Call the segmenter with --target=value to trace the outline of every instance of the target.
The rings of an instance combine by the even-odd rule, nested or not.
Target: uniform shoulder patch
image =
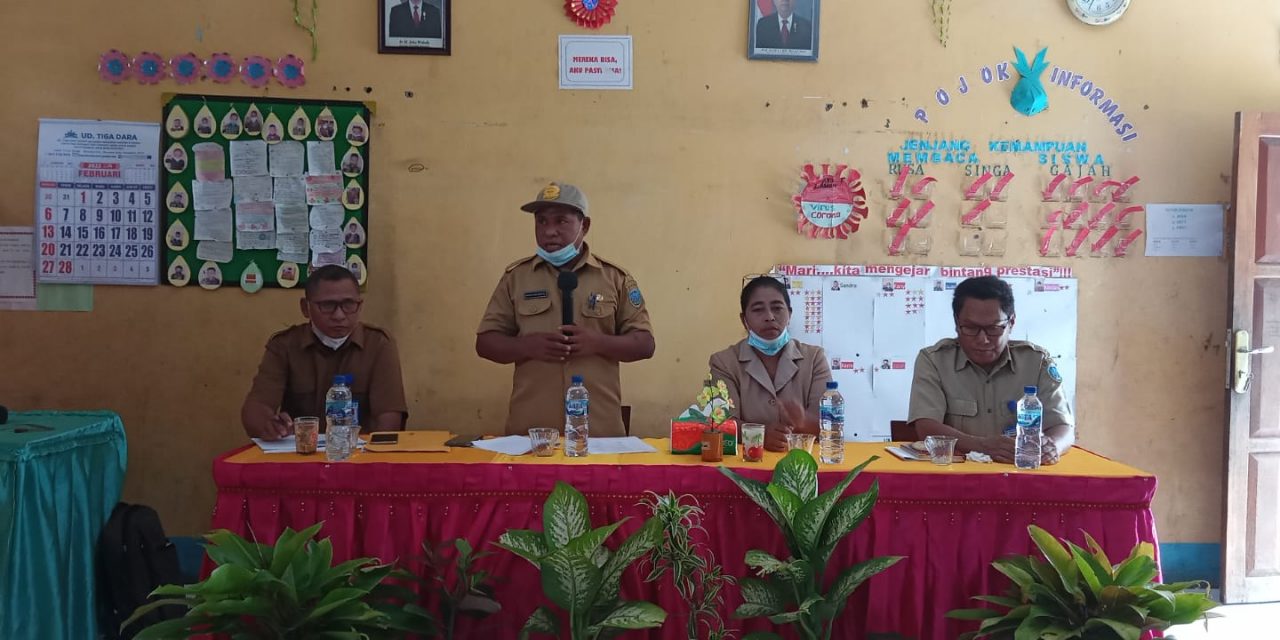
[[[958,346],[958,342],[953,338],[943,338],[933,345],[924,348],[924,351],[928,353],[935,353],[949,349],[955,348]]]
[[[644,300],[638,286],[633,285],[628,292],[628,299],[632,306],[638,309],[642,307]]]
[[[1046,361],[1048,375],[1055,381],[1061,383],[1063,380],[1055,361],[1049,357]]]
[[[511,263],[505,268],[504,272],[508,273],[521,265],[529,262],[538,256],[530,256],[528,257],[522,258]]]

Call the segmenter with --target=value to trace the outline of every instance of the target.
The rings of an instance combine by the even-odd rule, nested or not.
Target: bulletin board
[[[262,286],[289,288],[305,283],[309,270],[329,263],[347,266],[363,286],[368,278],[370,107],[367,103],[192,95],[178,95],[166,98],[161,129],[162,280],[173,286],[193,285],[210,290],[241,285],[250,292]]]
[[[1076,341],[1077,329],[1078,282],[1070,267],[958,267],[911,265],[781,265],[774,270],[787,278],[793,309],[789,334],[802,342],[823,347],[847,406],[854,408],[846,412],[846,438],[858,441],[888,441],[890,421],[907,419],[915,359],[920,349],[956,335],[951,305],[955,287],[968,277],[995,275],[1010,283],[1014,293],[1016,322],[1010,339],[1030,341],[1048,350],[1056,362],[1069,403],[1074,404],[1077,363]]]

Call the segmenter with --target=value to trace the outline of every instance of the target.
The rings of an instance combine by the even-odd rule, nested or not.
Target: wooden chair
[[[906,421],[896,420],[890,422],[891,434],[891,439],[896,442],[914,442],[918,440],[918,435],[914,426]]]

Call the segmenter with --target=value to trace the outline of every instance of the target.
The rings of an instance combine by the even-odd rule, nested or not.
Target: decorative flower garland
[[[305,85],[304,61],[293,54],[284,55],[274,62],[267,57],[256,55],[247,56],[241,62],[226,53],[213,53],[203,60],[193,52],[174,55],[167,60],[157,53],[143,52],[133,57],[114,48],[100,55],[97,72],[102,80],[117,84],[134,77],[140,84],[157,84],[170,76],[177,84],[186,85],[205,79],[220,84],[227,84],[238,76],[247,85],[257,88],[265,87],[273,79],[285,87],[296,88]]]
[[[565,0],[565,7],[566,15],[580,26],[591,29],[597,29],[610,22],[613,16],[618,0]]]

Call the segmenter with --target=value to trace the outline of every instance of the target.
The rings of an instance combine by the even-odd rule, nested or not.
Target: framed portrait
[[[820,0],[747,0],[749,24],[748,33],[748,58],[762,60],[818,61],[819,37]]]
[[[378,53],[410,54],[451,55],[451,0],[378,0],[379,22],[379,34]]]

